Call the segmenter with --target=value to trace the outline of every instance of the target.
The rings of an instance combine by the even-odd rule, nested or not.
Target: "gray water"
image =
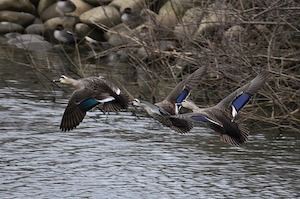
[[[282,136],[277,136],[277,131],[271,132],[263,129],[250,129],[251,134],[249,142],[239,147],[233,147],[220,142],[217,134],[204,127],[195,127],[189,134],[181,135],[176,133],[145,116],[138,117],[129,112],[113,113],[105,115],[98,110],[90,112],[81,124],[74,130],[70,132],[60,132],[59,126],[62,115],[67,103],[69,94],[64,92],[51,82],[51,78],[58,75],[61,71],[43,69],[49,80],[33,69],[2,59],[0,63],[0,73],[1,77],[0,90],[0,177],[0,198],[137,198],[295,198],[300,197],[300,148],[299,133],[292,134],[283,132]],[[15,59],[25,62],[20,53]]]

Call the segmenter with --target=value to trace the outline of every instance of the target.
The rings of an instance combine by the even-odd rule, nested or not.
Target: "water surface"
[[[300,197],[300,155],[300,135],[283,132],[282,136],[277,136],[277,131],[271,132],[263,129],[251,129],[250,141],[240,147],[233,147],[220,142],[217,134],[206,128],[196,127],[189,133],[185,135],[180,135],[162,126],[146,116],[137,117],[130,112],[104,114],[97,110],[90,112],[81,124],[74,130],[70,132],[61,132],[58,127],[70,93],[65,93],[51,82],[51,78],[62,72],[58,70],[41,69],[44,75],[38,72],[3,59],[0,63],[1,82],[0,87],[0,177],[0,198],[121,198],[274,198],[295,198]],[[50,61],[60,64],[53,57]]]

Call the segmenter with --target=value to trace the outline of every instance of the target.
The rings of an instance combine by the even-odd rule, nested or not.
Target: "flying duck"
[[[246,142],[248,138],[249,132],[245,126],[241,124],[236,123],[235,119],[238,113],[250,100],[255,93],[263,86],[267,79],[268,74],[265,70],[257,75],[254,79],[243,86],[239,88],[230,94],[216,105],[212,107],[206,108],[201,108],[196,105],[191,101],[183,100],[181,104],[183,108],[184,107],[193,111],[193,113],[180,114],[172,116],[171,119],[185,119],[192,122],[199,122],[204,123],[217,132],[221,134],[220,137],[223,142],[236,146]]]
[[[182,101],[189,97],[191,91],[198,86],[202,77],[206,70],[206,66],[203,66],[191,74],[184,80],[179,83],[164,100],[155,104],[145,101],[137,99],[134,99],[132,103],[134,106],[141,107],[153,118],[161,123],[166,126],[180,133],[185,133],[189,131],[193,128],[193,124],[185,119],[183,118],[173,118],[171,121],[169,116],[178,114]]]
[[[59,83],[71,85],[77,89],[72,93],[67,106],[64,112],[61,123],[60,128],[63,131],[69,131],[78,126],[85,116],[87,111],[88,111],[97,105],[101,103],[103,111],[118,111],[122,109],[127,109],[129,101],[126,95],[122,94],[121,90],[112,83],[102,76],[96,77],[90,77],[79,79],[77,80],[63,75],[57,80],[52,80]]]

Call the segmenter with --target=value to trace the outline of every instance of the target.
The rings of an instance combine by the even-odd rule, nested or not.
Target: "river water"
[[[50,56],[46,57],[39,53],[29,56],[23,50],[1,49],[0,70],[1,79],[0,88],[0,177],[0,198],[110,198],[114,199],[133,198],[287,198],[300,198],[300,134],[284,133],[278,137],[277,132],[272,132],[262,129],[251,129],[250,141],[240,147],[233,147],[220,142],[217,134],[204,127],[195,127],[189,134],[181,135],[176,133],[143,115],[138,117],[130,112],[113,113],[106,115],[97,110],[89,112],[83,122],[74,130],[70,132],[60,132],[59,126],[62,115],[67,103],[70,92],[66,93],[51,81],[54,77],[58,77],[70,63],[65,61],[62,57],[55,53]],[[38,69],[19,64],[24,64],[44,66]]]

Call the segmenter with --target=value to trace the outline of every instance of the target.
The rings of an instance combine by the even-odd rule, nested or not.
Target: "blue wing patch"
[[[176,99],[175,104],[175,114],[179,114],[178,113],[181,107],[181,103],[187,98],[188,98],[188,97],[190,94],[189,90],[185,88],[186,89],[184,89],[181,91]]]
[[[190,117],[191,119],[196,121],[208,123],[211,123],[222,127],[223,126],[219,123],[213,120],[202,115],[194,115]]]
[[[184,100],[188,97],[190,93],[188,89],[183,89],[179,94],[177,98],[176,97],[176,102],[177,104],[181,104],[183,101]]]
[[[89,98],[85,100],[78,105],[79,106],[81,110],[86,111],[87,111],[99,104],[99,102],[93,98]]]
[[[237,114],[248,102],[252,96],[253,95],[251,95],[247,93],[242,93],[242,94],[235,98],[233,102],[231,103],[232,109],[232,115],[234,118]]]
[[[196,121],[207,122],[209,122],[209,120],[205,117],[201,115],[193,115],[195,116],[191,116],[190,118]]]

